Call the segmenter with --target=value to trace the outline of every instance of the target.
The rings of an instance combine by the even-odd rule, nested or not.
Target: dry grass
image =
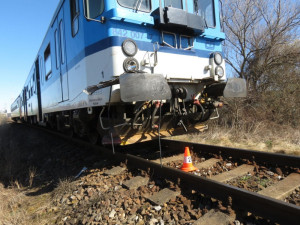
[[[28,177],[29,183],[29,187],[32,187],[34,179],[36,176],[36,168],[34,167],[30,167],[29,170],[29,179]]]
[[[0,187],[0,224],[10,224],[15,225],[13,224],[20,225],[27,224],[28,220],[28,216],[26,212],[22,206],[25,201],[26,197],[23,193],[13,188],[9,189],[5,189],[2,187]]]
[[[2,186],[0,186],[0,225],[26,225],[30,224],[32,225],[49,224],[53,224],[55,217],[50,213],[46,210],[50,207],[51,201],[50,194],[44,194],[36,196],[26,196],[27,191],[19,189],[15,187],[5,188]]]
[[[175,137],[172,139],[182,140],[200,143],[233,147],[283,153],[296,155],[300,155],[300,114],[290,112],[299,111],[299,106],[297,110],[290,106],[269,105],[266,101],[270,101],[270,98],[263,98],[255,98],[251,97],[244,99],[225,99],[229,104],[220,110],[220,118],[216,120],[211,120],[207,122],[209,128],[206,132],[198,134],[186,135]],[[281,112],[283,107],[287,107],[286,111]]]
[[[2,125],[6,123],[8,119],[6,116],[6,115],[0,113],[0,125]]]
[[[65,179],[61,179],[57,185],[57,186],[54,190],[51,195],[54,200],[57,200],[61,198],[65,195],[71,194],[76,188],[76,186],[74,182],[73,183],[71,178],[67,178]]]
[[[51,202],[51,198],[50,194],[27,194],[31,192],[36,193],[43,187],[36,188],[32,188],[37,184],[36,180],[37,176],[37,169],[33,166],[29,166],[25,163],[28,157],[24,157],[24,152],[22,146],[22,141],[18,142],[14,140],[14,134],[8,127],[3,125],[0,130],[0,225],[22,225],[54,224],[53,220],[54,216],[46,210]],[[7,187],[6,188],[1,183],[2,181]]]
[[[300,133],[297,129],[293,132],[273,135],[275,134],[272,131],[264,133],[249,133],[237,134],[237,132],[233,130],[228,130],[223,128],[217,127],[210,127],[209,130],[203,133],[195,134],[183,135],[171,138],[174,139],[188,141],[198,143],[214,145],[224,146],[247,149],[264,151],[282,153],[294,155],[300,155],[300,143],[299,141]]]

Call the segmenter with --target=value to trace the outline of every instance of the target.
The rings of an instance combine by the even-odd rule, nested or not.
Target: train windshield
[[[184,8],[182,6],[182,0],[165,0],[164,3],[165,1],[165,6],[168,7],[178,8],[180,9]]]
[[[118,3],[122,6],[127,8],[131,8],[138,11],[144,11],[148,12],[151,11],[151,0],[118,0]]]
[[[215,21],[214,4],[214,0],[194,0],[194,4],[195,14],[196,14],[200,16],[205,20],[207,27],[215,27]]]

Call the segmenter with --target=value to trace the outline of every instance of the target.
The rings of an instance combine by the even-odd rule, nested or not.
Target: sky
[[[0,0],[1,5],[0,10],[0,111],[6,110],[10,111],[10,105],[20,93],[36,57],[40,46],[42,42],[57,6],[58,6],[59,0]]]

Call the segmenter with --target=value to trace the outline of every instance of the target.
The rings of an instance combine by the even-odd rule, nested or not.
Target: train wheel
[[[72,138],[73,136],[74,138],[74,131],[73,127],[69,127],[69,128],[64,129],[64,134],[67,136]]]
[[[91,144],[95,144],[99,143],[100,139],[100,136],[96,129],[93,129],[89,131],[87,135],[88,139]]]

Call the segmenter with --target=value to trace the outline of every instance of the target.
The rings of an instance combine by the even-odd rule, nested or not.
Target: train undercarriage
[[[217,108],[222,107],[223,103],[219,99],[205,96],[201,98],[196,99],[196,95],[192,100],[185,101],[186,94],[184,88],[177,88],[172,95],[176,96],[169,101],[164,101],[156,100],[135,102],[135,104],[121,103],[116,104],[112,103],[101,107],[85,108],[61,112],[50,113],[45,115],[44,122],[47,126],[65,133],[69,135],[75,135],[82,138],[86,138],[93,143],[100,143],[106,145],[113,143],[123,145],[147,140],[158,137],[159,131],[161,136],[167,136],[185,133],[191,131],[196,131],[205,127],[201,123],[207,121],[215,111],[217,115]]]

